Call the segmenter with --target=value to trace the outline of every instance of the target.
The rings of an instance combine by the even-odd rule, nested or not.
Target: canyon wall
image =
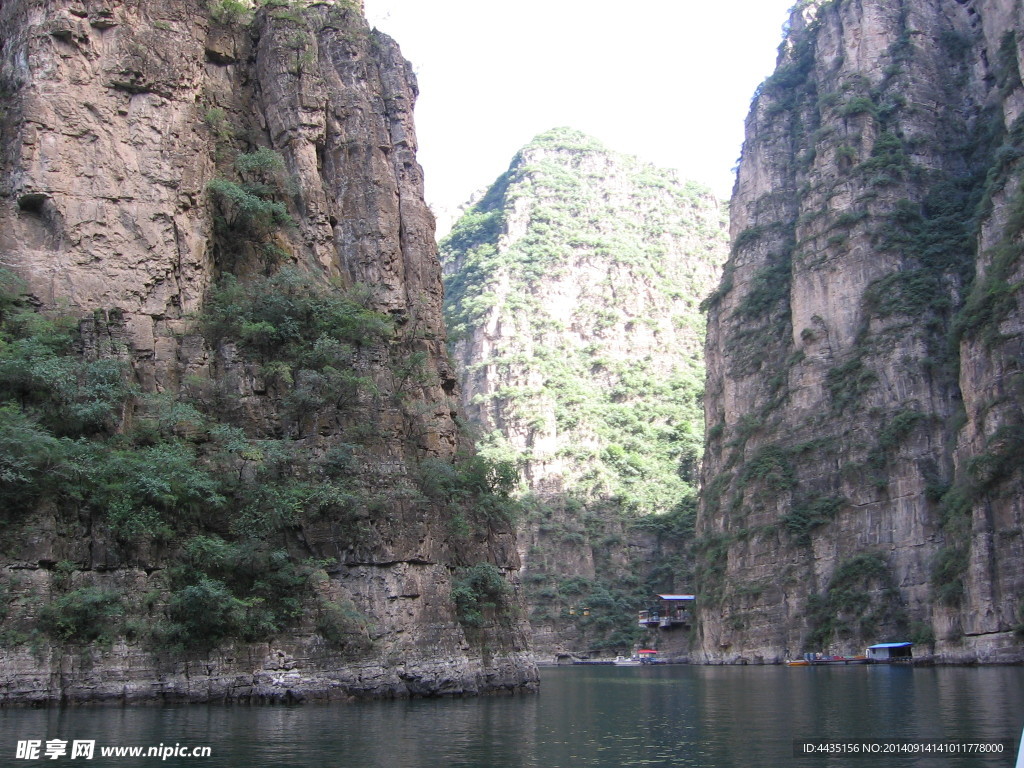
[[[708,301],[706,440],[698,530],[702,555],[698,574],[702,656],[712,662],[770,662],[808,651],[859,652],[876,641],[913,640],[916,654],[942,661],[1020,661],[1024,656],[1024,537],[1020,451],[1024,441],[1022,372],[1021,255],[1024,220],[1021,68],[1024,14],[1017,0],[836,0],[798,3],[791,16],[776,71],[753,98],[731,209],[732,252],[718,290]]]
[[[539,135],[516,155],[507,171],[469,207],[440,248],[445,274],[447,316],[467,414],[482,434],[481,444],[488,455],[517,465],[522,471],[524,510],[518,530],[524,584],[538,659],[568,653],[629,653],[642,636],[635,613],[652,602],[655,592],[690,591],[692,574],[686,549],[692,537],[696,474],[702,437],[701,411],[703,319],[697,308],[717,280],[725,252],[724,209],[705,188],[631,157],[614,152],[577,130],[560,127]],[[675,642],[673,655],[685,654],[687,642]],[[643,644],[658,644],[657,630]]]
[[[230,0],[13,0],[0,6],[0,262],[6,284],[3,376],[4,498],[31,501],[8,505],[0,567],[0,702],[136,699],[287,699],[455,694],[531,688],[536,679],[519,599],[514,531],[505,518],[480,514],[481,501],[502,499],[500,490],[470,478],[478,460],[459,424],[458,386],[446,353],[433,219],[424,202],[412,114],[418,86],[395,42],[369,27],[354,2],[268,2],[251,9]],[[43,402],[81,414],[90,403],[106,409],[74,427]],[[67,375],[57,383],[40,371],[34,343]],[[58,329],[45,338],[36,328],[44,319]],[[95,376],[112,392],[96,394]]]

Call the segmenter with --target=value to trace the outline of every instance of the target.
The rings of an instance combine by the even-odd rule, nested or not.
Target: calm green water
[[[574,667],[543,670],[541,694],[521,697],[293,706],[208,706],[0,710],[0,766],[32,765],[261,767],[342,768],[354,767],[575,768],[579,766],[765,766],[871,766],[1013,766],[1015,754],[997,758],[793,757],[793,739],[1012,739],[1015,747],[1024,725],[1024,668],[907,668],[880,666],[831,668],[739,667]],[[16,760],[18,740],[96,739],[95,759]],[[101,758],[98,746],[153,746],[162,745],[210,746],[212,756],[194,759]]]

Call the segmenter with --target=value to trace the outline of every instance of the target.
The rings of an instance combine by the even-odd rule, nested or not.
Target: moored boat
[[[832,655],[826,656],[807,654],[803,659],[789,660],[785,661],[787,666],[841,665],[849,665],[866,664],[870,661],[867,657],[862,655],[854,656],[842,656]]]

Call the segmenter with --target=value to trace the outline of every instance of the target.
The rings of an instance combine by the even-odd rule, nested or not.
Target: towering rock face
[[[517,555],[511,526],[476,514],[478,503],[501,493],[466,478],[477,460],[457,424],[458,388],[445,351],[433,218],[424,204],[412,117],[416,80],[394,42],[368,26],[353,1],[269,2],[251,10],[234,0],[12,1],[1,6],[0,262],[11,290],[4,297],[3,445],[27,445],[10,436],[28,433],[50,452],[15,454],[3,467],[4,498],[33,499],[24,509],[8,509],[1,569],[3,699],[222,698],[448,694],[530,686],[535,678],[516,604]],[[32,324],[55,313],[81,318],[71,357],[44,349],[71,372],[60,389],[16,353],[42,339]],[[111,406],[80,428],[50,421],[38,401]],[[85,389],[104,360],[126,375],[115,398]],[[101,633],[84,626],[89,609],[111,618]]]
[[[857,651],[868,641],[911,640],[941,660],[1009,661],[1022,659],[1024,544],[1020,452],[1023,436],[1021,372],[1022,119],[1021,67],[1024,15],[1015,0],[835,0],[802,3],[794,10],[776,73],[763,84],[753,103],[731,209],[732,253],[718,291],[709,299],[707,437],[698,528],[704,555],[699,573],[703,654],[710,660],[774,660],[806,650]]]
[[[520,463],[531,503],[518,532],[537,655],[605,648],[627,651],[637,637],[636,614],[655,590],[690,589],[683,552],[693,527],[695,474],[701,437],[702,320],[697,307],[716,281],[725,252],[723,210],[707,190],[631,158],[611,152],[592,139],[572,129],[556,129],[539,136],[517,154],[509,169],[463,216],[441,247],[446,276],[446,310],[467,411],[492,457]]]

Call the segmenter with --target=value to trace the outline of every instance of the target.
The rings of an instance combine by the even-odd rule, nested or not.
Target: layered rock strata
[[[515,612],[518,561],[512,529],[499,521],[484,521],[454,535],[450,521],[457,513],[475,521],[472,510],[425,489],[433,465],[452,468],[473,450],[458,427],[458,385],[447,359],[441,315],[442,290],[431,216],[424,202],[412,115],[417,88],[411,68],[391,39],[367,26],[359,8],[347,0],[269,4],[245,13],[234,3],[181,0],[110,2],[99,0],[15,0],[0,7],[2,115],[0,142],[0,264],[22,279],[25,302],[82,319],[79,341],[86,357],[114,356],[128,363],[137,398],[128,402],[115,431],[127,432],[145,416],[144,398],[155,394],[192,403],[230,402],[218,415],[243,432],[248,446],[233,466],[239,477],[266,469],[271,442],[298,455],[295,472],[344,452],[346,481],[370,502],[329,501],[345,515],[310,514],[308,497],[292,505],[295,516],[270,538],[289,563],[312,571],[311,581],[293,596],[303,604],[288,627],[259,638],[221,640],[211,648],[155,649],[148,630],[165,619],[183,541],[123,541],[109,531],[110,510],[57,495],[9,524],[2,560],[5,633],[0,656],[0,702],[121,699],[256,699],[459,694],[530,688],[537,679],[526,646],[526,624]],[[360,389],[343,404],[283,415],[303,383],[252,362],[239,339],[209,337],[200,321],[210,290],[230,273],[245,281],[281,270],[325,291],[358,291],[365,310],[391,330],[329,364],[358,376]],[[39,615],[66,595],[118,593],[137,627],[105,645],[76,643],[75,625],[46,634],[35,628]],[[482,562],[504,577],[507,611],[491,622],[464,622],[451,592],[457,574]],[[363,639],[342,649],[326,640],[311,601],[351,613]],[[241,527],[211,508],[177,534],[235,542]],[[252,225],[246,235],[237,223],[249,204],[281,226]],[[188,435],[201,456],[212,437]],[[239,602],[249,610],[260,607],[253,596]]]
[[[944,661],[1021,661],[1024,526],[1019,452],[1022,445],[1021,388],[1022,108],[1021,68],[1024,14],[1014,0],[835,0],[801,3],[794,9],[777,68],[754,98],[731,208],[732,251],[720,288],[708,302],[706,443],[698,530],[704,554],[700,575],[702,654],[710,661],[773,661],[804,651],[860,652],[868,642],[914,639],[918,653]]]

